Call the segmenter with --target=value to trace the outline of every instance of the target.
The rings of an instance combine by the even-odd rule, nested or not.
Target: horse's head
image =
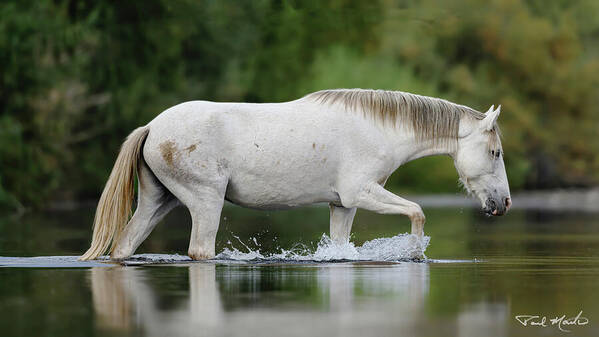
[[[495,110],[492,105],[482,120],[473,120],[468,123],[460,123],[460,127],[457,148],[454,157],[454,162],[462,183],[466,189],[480,200],[483,210],[489,215],[499,216],[505,214],[509,209],[511,205],[510,190],[503,160],[503,152],[501,146],[499,131],[496,121],[500,113],[500,106]]]

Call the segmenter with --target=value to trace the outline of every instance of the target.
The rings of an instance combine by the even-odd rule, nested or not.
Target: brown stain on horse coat
[[[189,154],[195,150],[196,149],[196,145],[194,144],[191,145],[185,149],[188,153]]]
[[[161,154],[166,163],[170,166],[174,166],[174,160],[177,153],[175,152],[177,151],[176,144],[175,142],[169,140],[169,141],[162,142],[159,146]]]

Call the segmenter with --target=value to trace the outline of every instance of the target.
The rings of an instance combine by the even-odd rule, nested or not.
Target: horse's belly
[[[248,207],[263,209],[281,209],[322,202],[336,202],[339,198],[335,190],[341,160],[342,144],[331,128],[331,123],[301,119],[291,122],[285,119],[276,119],[277,114],[254,123],[241,123],[233,120],[229,125],[227,141],[230,145],[228,155],[230,174],[226,197],[230,201]]]
[[[310,175],[300,174],[295,175],[285,174],[271,174],[267,176],[256,175],[252,172],[232,172],[227,188],[226,199],[241,206],[259,209],[285,209],[322,202],[339,202],[339,196],[335,191],[330,181],[326,181],[327,174],[323,172],[321,176],[310,177]]]

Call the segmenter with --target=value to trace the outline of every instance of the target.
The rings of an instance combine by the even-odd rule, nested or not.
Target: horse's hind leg
[[[202,186],[196,190],[191,201],[186,204],[190,212],[192,219],[192,228],[189,247],[188,254],[192,259],[197,260],[209,259],[215,257],[215,243],[220,220],[221,212],[223,207],[226,185],[219,187],[214,187]]]
[[[161,176],[161,180],[178,200],[188,208],[192,219],[192,227],[188,255],[195,260],[200,260],[214,258],[215,254],[215,242],[218,229],[228,181],[227,176],[206,170],[201,172],[186,173],[184,182],[181,182],[181,178],[173,175],[167,175]]]
[[[150,170],[143,160],[140,166],[139,173],[138,204],[134,214],[117,240],[117,244],[111,255],[112,259],[119,260],[124,259],[132,255],[139,246],[147,237],[162,218],[178,204],[178,200],[162,185]]]
[[[188,208],[192,219],[192,227],[188,254],[192,259],[197,260],[209,259],[215,257],[215,242],[220,220],[221,211],[223,206],[227,182],[225,177],[220,181],[213,181],[209,182],[196,180],[185,185],[180,184],[174,185],[171,190],[176,197]]]

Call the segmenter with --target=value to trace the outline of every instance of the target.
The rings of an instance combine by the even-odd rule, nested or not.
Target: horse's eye
[[[495,156],[495,152],[493,149],[491,152],[492,156]]]
[[[501,152],[499,149],[496,153],[496,157],[499,158],[501,153]]]

